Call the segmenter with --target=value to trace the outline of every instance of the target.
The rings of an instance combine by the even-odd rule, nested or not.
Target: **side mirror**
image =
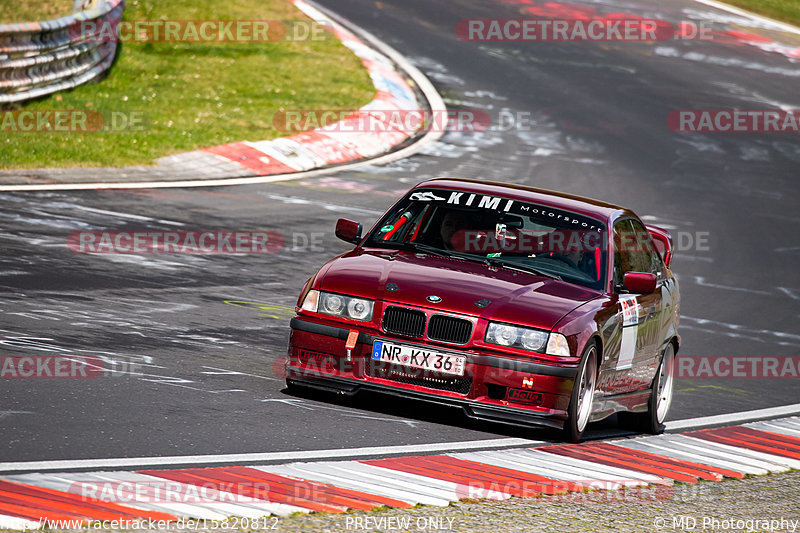
[[[336,237],[351,244],[356,244],[361,240],[362,224],[343,218],[339,218],[337,222],[335,232]]]
[[[650,294],[656,291],[656,275],[651,273],[633,272],[629,272],[624,275],[623,286],[630,292],[636,294]]]

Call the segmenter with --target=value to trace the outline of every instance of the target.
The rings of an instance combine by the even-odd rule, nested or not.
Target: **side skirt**
[[[646,412],[648,407],[648,403],[651,392],[651,388],[645,390],[605,397],[599,399],[595,398],[591,415],[590,422],[595,422],[604,419],[617,412],[623,411],[638,412]]]

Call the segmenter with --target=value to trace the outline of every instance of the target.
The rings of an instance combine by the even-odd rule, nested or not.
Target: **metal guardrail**
[[[96,39],[82,31],[82,25],[89,21],[95,21],[97,26],[110,23],[114,28],[121,19],[126,0],[75,0],[76,12],[71,15],[48,21],[23,23],[0,24],[0,106],[21,102],[78,86],[101,76],[111,65],[115,57],[117,44],[116,39]]]

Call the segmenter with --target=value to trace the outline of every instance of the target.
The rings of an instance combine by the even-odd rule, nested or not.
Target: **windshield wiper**
[[[400,250],[405,251],[411,251],[421,253],[426,253],[451,258],[455,258],[475,262],[486,264],[485,257],[472,254],[439,248],[428,244],[406,241],[401,245]]]
[[[417,243],[409,241],[404,241],[399,248],[402,251],[409,251],[441,256],[446,257],[452,256],[451,252],[429,245],[421,243]]]
[[[563,281],[562,277],[555,274],[549,273],[527,265],[506,262],[496,258],[488,258],[484,259],[487,264],[524,272],[561,281]]]
[[[425,244],[406,241],[400,246],[400,250],[431,254],[446,257],[452,257],[469,261],[481,263],[488,266],[497,266],[562,281],[562,277],[529,266],[509,263],[496,258],[492,258],[454,251],[446,250]]]

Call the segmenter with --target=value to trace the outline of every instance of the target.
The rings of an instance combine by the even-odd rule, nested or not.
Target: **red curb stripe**
[[[0,480],[0,496],[4,497],[3,502],[10,498],[20,502],[20,505],[27,507],[43,507],[48,506],[72,513],[79,513],[83,516],[101,520],[106,519],[144,518],[156,521],[164,520],[169,521],[178,520],[175,516],[163,512],[142,510],[135,508],[67,492],[62,492],[47,488]],[[0,510],[2,510],[2,503],[0,503]],[[44,517],[40,515],[36,519]]]
[[[477,470],[473,468],[463,467],[441,463],[428,457],[420,457],[412,463],[417,464],[439,471],[449,472],[457,475],[461,475],[469,479],[472,479],[471,483],[474,487],[475,481],[479,481],[482,483],[489,483],[488,490],[496,490],[498,492],[504,492],[521,497],[531,497],[540,496],[546,489],[551,493],[555,493],[554,489],[549,486],[545,489],[539,482],[533,484],[503,475],[493,475],[489,472]]]
[[[738,433],[751,436],[755,438],[766,440],[772,442],[779,442],[787,446],[791,449],[800,451],[800,438],[782,434],[758,430],[741,426],[737,426],[730,428],[726,428]]]
[[[324,131],[319,131],[316,130],[291,136],[291,140],[300,143],[303,147],[316,156],[324,160],[329,164],[343,163],[357,159],[361,157],[358,153],[349,146],[342,143],[326,135]]]
[[[0,506],[3,514],[14,517],[26,519],[37,522],[41,519],[46,518],[53,521],[60,520],[79,520],[83,523],[87,521],[84,517],[73,514],[66,514],[55,511],[47,511],[47,517],[43,516],[43,510],[32,507],[3,502]]]
[[[268,175],[298,172],[293,168],[242,142],[236,142],[230,144],[205,148],[201,150],[203,151],[221,156],[239,165],[260,175]],[[265,163],[263,159],[269,160]]]
[[[241,490],[240,494],[274,502],[279,494],[292,505],[330,512],[342,512],[350,508],[362,510],[369,510],[382,505],[404,508],[409,507],[408,503],[381,496],[339,487],[332,484],[294,478],[246,467],[195,469],[177,471],[158,471],[147,475],[174,476],[176,472],[180,474],[188,474],[206,482],[211,481],[216,482],[231,483],[232,487],[224,487],[224,491]],[[255,483],[269,486],[263,490],[249,486]],[[197,480],[191,480],[186,482],[197,485]],[[325,510],[314,507],[325,506]]]
[[[749,433],[745,431],[740,431],[740,428],[737,427],[733,428],[719,428],[708,430],[702,430],[697,433],[714,435],[756,443],[789,452],[800,453],[800,445],[778,439],[774,439],[768,434],[759,432],[757,433]]]
[[[303,494],[311,495],[314,488],[288,479],[282,479],[256,480],[260,483],[269,483],[270,491],[248,486],[256,479],[251,477],[237,476],[232,479],[227,476],[222,476],[212,472],[203,472],[201,468],[195,471],[158,471],[146,472],[147,474],[180,482],[185,482],[193,484],[215,482],[237,483],[230,489],[236,494],[261,500],[292,505],[319,512],[329,512],[338,513],[346,511],[349,507],[337,498],[328,498],[324,501],[314,500],[300,495],[300,489]]]
[[[463,492],[463,495],[457,494],[459,499],[475,497],[481,497],[490,498],[491,496],[484,494],[484,491],[507,494],[511,495],[512,491],[499,491],[478,486],[474,477],[469,477],[453,473],[439,471],[434,469],[429,465],[410,464],[399,460],[401,458],[394,458],[390,459],[380,459],[376,460],[358,461],[361,463],[388,469],[419,475],[425,477],[451,482],[459,485],[456,489],[457,493]],[[477,491],[480,495],[473,494]]]
[[[88,520],[95,519],[101,520],[106,519],[119,519],[120,515],[95,511],[91,513],[86,513],[87,509],[78,506],[44,500],[35,498],[25,497],[4,491],[0,491],[0,499],[3,505],[9,504],[32,509],[38,510],[39,514],[37,518],[47,516],[53,513],[62,513],[73,518],[79,518]]]
[[[538,449],[542,451],[592,462],[604,464],[610,466],[652,474],[664,478],[691,483],[697,483],[696,477],[673,471],[669,469],[645,465],[635,462],[594,452],[584,449],[578,446],[570,447],[551,446]]]
[[[769,454],[797,459],[800,459],[800,451],[792,451],[785,446],[768,439],[762,439],[731,431],[724,431],[717,429],[712,430],[703,430],[689,434],[689,436],[735,446],[759,450]]]
[[[800,459],[800,455],[759,443],[733,437],[727,437],[720,435],[692,435],[695,437],[737,447],[759,451],[771,455],[787,457],[796,459]]]
[[[588,447],[594,451],[598,451],[613,457],[628,458],[634,457],[654,466],[663,466],[667,468],[703,479],[711,481],[720,481],[724,476],[712,470],[708,466],[700,464],[677,459],[652,453],[629,449],[624,447],[603,443],[593,443]]]
[[[334,484],[297,478],[278,474],[269,473],[254,468],[244,467],[233,467],[226,470],[237,475],[249,477],[256,479],[264,479],[273,478],[287,480],[294,483],[300,482],[309,484],[331,495],[349,500],[363,501],[367,505],[371,505],[370,509],[379,506],[387,506],[401,508],[407,508],[412,506],[409,503],[384,496],[346,488],[340,487]]]
[[[589,488],[578,483],[553,479],[531,473],[469,460],[461,459],[443,455],[438,455],[421,458],[434,464],[451,466],[469,472],[481,473],[494,476],[501,480],[517,480],[525,483],[535,491],[551,495],[572,492],[580,492]]]
[[[651,456],[660,460],[668,461],[676,461],[711,473],[716,474],[722,477],[728,477],[740,479],[746,477],[743,473],[701,463],[697,463],[680,459],[677,459],[649,452],[626,448],[623,446],[608,444],[603,443],[602,446],[611,446],[615,448],[623,448],[626,453],[635,456]],[[693,451],[690,453],[698,453]]]

